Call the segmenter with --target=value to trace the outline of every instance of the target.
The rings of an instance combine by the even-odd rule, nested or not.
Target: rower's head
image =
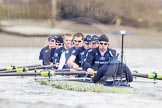
[[[48,42],[49,48],[55,48],[57,46],[55,45],[56,43],[57,36],[56,36],[52,34],[53,35],[49,35],[48,38],[48,40],[49,44]]]
[[[64,44],[65,48],[71,48],[72,46],[72,41],[73,37],[72,34],[66,33],[68,34],[64,34],[63,39]]]
[[[56,47],[57,49],[63,46],[63,40],[62,36],[58,36],[56,40]]]
[[[92,38],[92,48],[94,48],[98,47],[99,41],[98,43],[99,37],[97,35],[93,35]]]
[[[92,46],[91,41],[92,43],[92,40],[91,35],[86,35],[86,37],[84,39],[84,48],[86,49],[90,49]]]
[[[84,35],[81,33],[75,33],[73,37],[73,41],[74,47],[76,47],[77,48],[82,46],[83,45]]]
[[[109,45],[109,41],[108,36],[107,36],[104,34],[102,34],[99,38],[99,50],[103,52],[106,51]]]

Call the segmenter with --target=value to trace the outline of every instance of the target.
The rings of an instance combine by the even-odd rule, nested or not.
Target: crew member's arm
[[[74,49],[71,56],[70,57],[67,62],[68,66],[73,68],[75,70],[82,70],[75,62],[76,56],[78,53],[78,49]]]
[[[68,66],[71,67],[76,70],[80,67],[74,62],[76,58],[76,56],[72,55],[71,55],[67,62]]]
[[[89,50],[86,56],[85,61],[83,65],[83,69],[87,71],[88,74],[92,74],[93,76],[94,72],[94,71],[91,67],[93,66],[94,56],[95,56],[93,51],[91,50]]]

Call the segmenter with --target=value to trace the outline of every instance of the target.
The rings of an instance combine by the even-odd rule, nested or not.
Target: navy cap
[[[103,34],[99,37],[99,41],[102,41],[109,42],[108,36],[107,36],[104,34]]]
[[[98,42],[99,38],[97,35],[93,35],[92,38],[92,42]]]
[[[92,39],[90,35],[86,35],[85,39],[84,37],[84,42],[88,43],[92,41]]]
[[[49,35],[48,37],[48,41],[53,40],[55,40],[56,42],[57,36],[53,35]]]
[[[63,43],[63,39],[62,36],[59,36],[56,38],[56,42],[59,43]]]

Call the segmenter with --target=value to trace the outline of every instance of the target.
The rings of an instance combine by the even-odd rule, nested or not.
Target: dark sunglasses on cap
[[[100,42],[100,45],[108,45],[108,43],[104,43]]]
[[[83,41],[79,40],[74,40],[74,42],[78,42],[79,43]]]

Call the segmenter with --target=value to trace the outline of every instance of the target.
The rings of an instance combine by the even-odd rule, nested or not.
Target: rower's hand
[[[56,68],[60,67],[59,66],[59,63],[55,63],[54,66]]]
[[[83,69],[81,68],[76,64],[74,62],[73,67],[73,69],[78,71]]]
[[[87,70],[87,74],[94,75],[94,70],[92,68],[88,68]]]

